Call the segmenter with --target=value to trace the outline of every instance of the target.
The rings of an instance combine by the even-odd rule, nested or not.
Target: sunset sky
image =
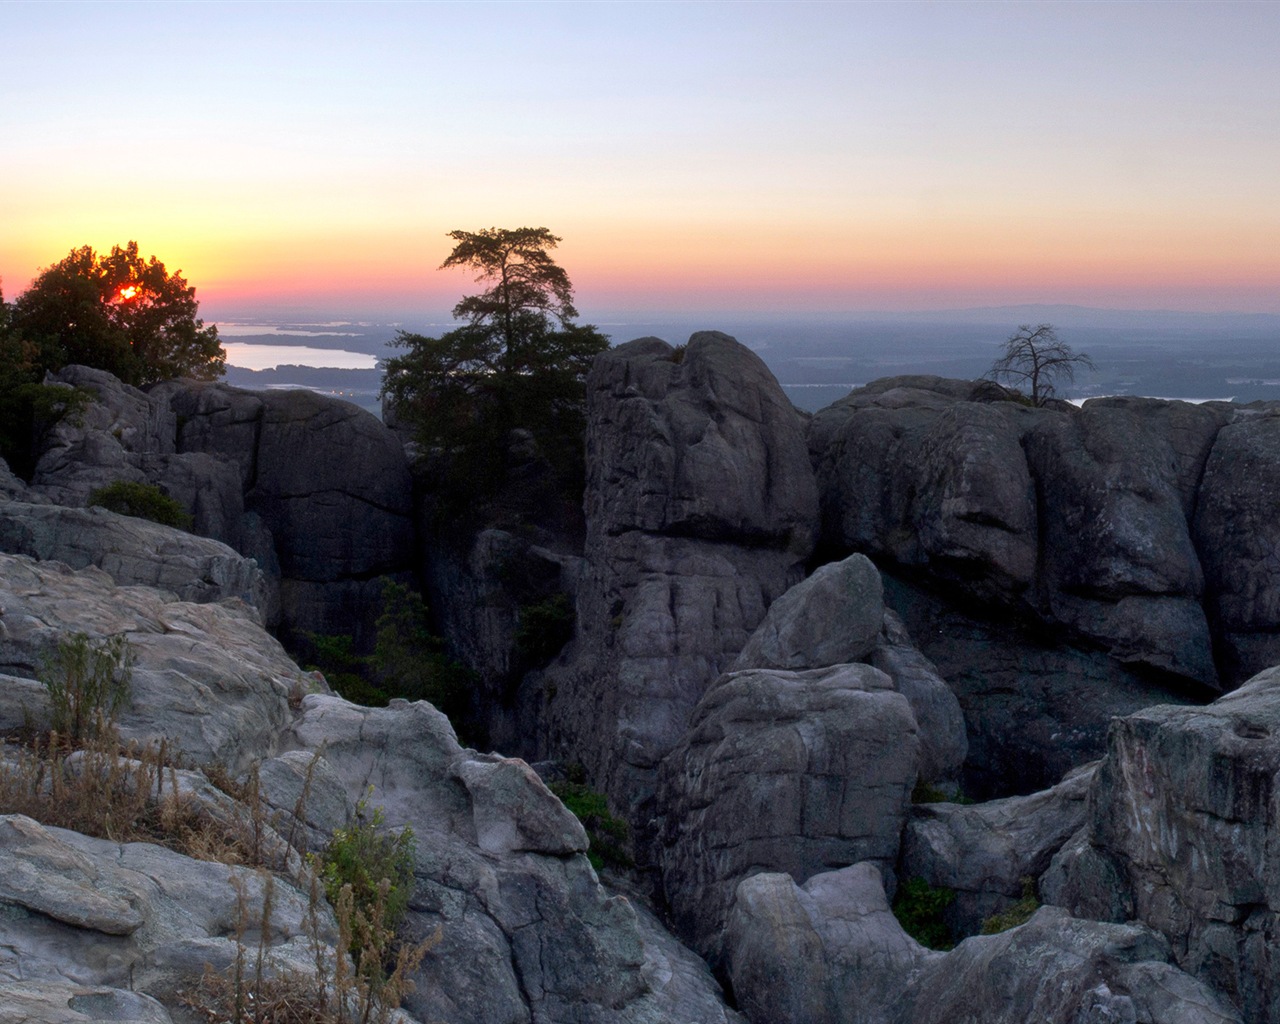
[[[465,275],[439,272],[451,228],[546,226],[565,238],[557,256],[572,278],[585,316],[616,310],[865,311],[1062,302],[1110,307],[1280,312],[1280,3],[791,3],[4,3],[0,25],[0,276],[7,299],[74,246],[137,242],[196,285],[207,318],[263,313],[368,316],[444,311],[471,287]]]

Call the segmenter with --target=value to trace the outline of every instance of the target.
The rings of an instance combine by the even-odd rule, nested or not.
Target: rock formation
[[[680,741],[707,686],[729,666],[774,599],[800,579],[817,527],[816,489],[805,455],[801,419],[760,359],[724,334],[701,332],[679,351],[657,339],[639,339],[598,356],[587,382],[588,400],[585,568],[577,599],[577,635],[562,664],[548,672],[544,688],[544,754],[584,764],[590,778],[635,822],[648,818],[659,761]]]
[[[154,484],[181,503],[193,517],[192,529],[256,560],[279,587],[279,626],[287,639],[309,632],[367,635],[371,628],[382,576],[408,573],[414,562],[411,489],[406,459],[400,441],[372,415],[347,403],[307,391],[248,392],[224,385],[177,381],[159,385],[144,393],[101,371],[71,365],[59,373],[53,382],[87,390],[94,398],[82,413],[59,422],[45,439],[26,501],[38,497],[64,505],[83,506],[92,490],[120,480]],[[264,610],[275,625],[277,611],[274,602]]]

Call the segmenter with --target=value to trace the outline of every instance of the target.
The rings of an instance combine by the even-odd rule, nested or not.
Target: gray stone
[[[773,601],[800,579],[816,530],[816,489],[805,455],[801,418],[759,358],[724,334],[705,332],[694,335],[680,355],[662,340],[640,339],[599,355],[587,381],[588,406],[585,569],[577,588],[575,640],[543,677],[540,756],[584,764],[589,779],[633,825],[643,848],[659,763],[681,738],[706,687],[732,662]]]
[[[676,1024],[691,1019],[730,1022],[737,1017],[724,1009],[710,976],[640,919],[629,901],[603,890],[583,853],[586,843],[581,827],[522,762],[461,749],[446,719],[426,703],[399,703],[387,709],[361,709],[337,698],[314,695],[303,699],[303,714],[292,724],[292,742],[300,751],[321,749],[352,799],[367,798],[384,812],[388,826],[412,825],[416,836],[417,889],[409,915],[410,935],[430,935],[440,926],[442,940],[414,977],[417,988],[405,1005],[419,1019],[473,1022],[548,1020],[568,1024]]]
[[[1207,461],[1195,514],[1195,538],[1206,576],[1209,610],[1222,640],[1224,660],[1232,676],[1240,681],[1280,661],[1280,523],[1277,519],[1275,496],[1280,485],[1280,415],[1272,410],[1262,414],[1241,413],[1238,421],[1220,430]]]
[[[124,634],[135,656],[131,699],[121,715],[120,735],[144,743],[164,739],[196,762],[218,761],[238,769],[272,751],[290,715],[288,701],[311,685],[244,603],[195,604],[178,600],[172,593],[145,587],[117,587],[105,573],[93,567],[75,572],[59,562],[37,562],[23,556],[0,555],[0,671],[33,680],[58,642],[77,632],[95,639]]]
[[[803,670],[861,661],[873,650],[880,633],[884,616],[881,576],[866,556],[854,555],[840,562],[825,565],[777,599],[735,660],[730,670],[753,668]]]
[[[937,667],[916,648],[899,616],[886,609],[880,638],[868,661],[891,678],[895,688],[907,698],[917,723],[920,748],[919,780],[952,791],[957,787],[968,751],[968,743],[964,716],[955,693],[939,673]]]
[[[253,561],[245,558],[222,543],[135,517],[119,515],[100,508],[82,509],[51,505],[33,505],[14,501],[0,504],[0,552],[65,563],[75,570],[95,566],[106,572],[118,586],[142,585],[170,590],[184,600],[205,603],[237,597],[264,616],[272,604],[273,586]]]
[[[940,957],[917,944],[904,932],[890,910],[878,872],[872,864],[862,863],[816,876],[800,887],[788,874],[764,873],[753,875],[738,886],[728,927],[729,972],[735,998],[752,1022],[790,1022],[812,1024],[895,1024],[902,997],[927,963]]]
[[[802,889],[784,874],[758,874],[740,884],[729,927],[730,974],[736,999],[753,1021],[831,1024],[1078,1024],[1112,1021],[1140,1024],[1242,1024],[1242,1017],[1206,986],[1170,964],[1169,944],[1147,927],[1078,920],[1060,908],[1042,907],[1023,925],[1000,934],[970,938],[946,954],[926,951],[906,935],[891,913],[876,869],[863,864],[813,877]]]
[[[1089,842],[1097,854],[1072,866],[1064,887],[1090,910],[1109,901],[1098,893],[1096,862],[1112,865],[1120,887],[1109,902],[1132,907],[1133,916],[1168,937],[1182,968],[1229,996],[1253,1024],[1280,1022],[1280,964],[1271,941],[1280,911],[1280,861],[1275,857],[1278,797],[1275,784],[1280,770],[1280,669],[1270,669],[1206,708],[1152,707],[1114,722],[1092,792]]]
[[[724,923],[737,883],[754,871],[784,871],[801,881],[831,866],[873,859],[887,869],[894,863],[917,764],[916,725],[908,704],[884,674],[867,665],[846,665],[800,672],[750,670],[727,674],[711,688],[697,708],[687,736],[664,763],[658,804],[666,815],[659,856],[665,894],[674,926],[699,951],[717,961]]]
[[[907,1003],[895,1019],[902,1024],[1077,1024],[1114,1021],[1138,1024],[1242,1024],[1242,1017],[1207,987],[1171,965],[1168,944],[1143,926],[1111,924],[1072,918],[1062,908],[1042,907],[1026,924],[997,935],[972,938],[934,962],[907,994]]]
[[[906,826],[899,865],[903,878],[921,878],[933,887],[949,889],[957,895],[943,915],[953,935],[964,936],[978,933],[987,917],[1007,909],[1023,894],[1024,880],[1033,883],[1049,868],[1052,858],[1085,822],[1085,802],[1095,765],[1073,771],[1061,784],[1041,793],[971,805],[936,803],[914,805]]]

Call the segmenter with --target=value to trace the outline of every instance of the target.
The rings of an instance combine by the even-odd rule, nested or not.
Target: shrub
[[[236,957],[225,972],[216,972],[208,963],[196,989],[178,993],[184,1004],[208,1024],[387,1024],[400,1018],[395,1014],[403,999],[414,987],[410,976],[441,936],[440,929],[420,944],[400,946],[390,968],[373,972],[362,970],[377,953],[367,947],[356,951],[354,972],[345,952],[352,940],[355,914],[349,885],[341,889],[335,909],[340,941],[332,956],[320,936],[321,882],[313,871],[310,880],[306,936],[314,955],[314,974],[272,965],[266,946],[272,931],[273,877],[264,877],[261,913],[252,920],[243,879],[232,879],[237,891]],[[245,937],[254,931],[259,936],[256,951],[246,946]]]
[[[154,485],[128,481],[117,481],[91,492],[88,499],[89,506],[100,506],[117,513],[144,519],[164,525],[185,530],[190,528],[192,519],[181,504]]]
[[[980,933],[986,935],[1000,933],[1025,923],[1033,915],[1040,905],[1035,888],[1035,880],[1031,877],[1022,877],[1022,897],[1006,910],[992,915],[985,920]]]
[[[943,917],[944,910],[956,899],[955,891],[944,888],[933,888],[924,879],[916,877],[900,885],[892,906],[893,912],[905,931],[919,943],[931,949],[942,950],[950,949],[954,944],[950,930]]]
[[[383,610],[376,623],[377,634],[372,664],[378,686],[392,697],[428,701],[457,723],[465,709],[466,697],[473,679],[472,673],[445,653],[444,640],[428,629],[428,608],[420,594],[391,580],[383,580]]]
[[[110,729],[119,710],[129,699],[134,658],[127,640],[122,634],[96,641],[81,632],[62,640],[44,663],[41,679],[50,696],[52,729],[74,743],[80,743]]]
[[[549,788],[582,823],[590,841],[588,857],[597,872],[607,866],[614,868],[629,868],[634,864],[627,850],[629,831],[627,823],[611,814],[605,796],[591,789],[580,780],[581,772],[580,767],[577,773],[571,772],[569,780],[550,783]]]
[[[531,667],[545,667],[573,636],[575,620],[575,609],[565,593],[556,593],[542,601],[522,606],[519,613],[519,622],[515,637],[517,657],[522,664]]]
[[[396,833],[385,831],[383,812],[378,807],[368,816],[366,800],[357,805],[355,823],[335,832],[320,857],[321,875],[326,897],[337,908],[345,890],[351,903],[353,924],[351,951],[359,959],[360,949],[374,949],[384,961],[391,950],[391,940],[407,909],[414,887],[415,838],[412,829],[407,827]]]

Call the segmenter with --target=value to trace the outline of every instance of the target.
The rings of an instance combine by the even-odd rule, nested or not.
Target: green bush
[[[141,518],[164,525],[185,530],[191,527],[191,518],[182,505],[154,485],[128,481],[117,481],[91,492],[88,501],[89,506],[99,506],[120,514]]]
[[[516,653],[520,663],[529,667],[541,667],[549,663],[573,636],[575,621],[575,610],[568,596],[563,593],[557,593],[542,601],[525,605],[520,608],[518,625],[515,637]]]
[[[340,905],[344,889],[349,889],[353,912],[352,953],[359,958],[361,949],[374,948],[384,961],[391,952],[391,938],[406,912],[414,889],[415,838],[411,827],[392,833],[383,829],[384,819],[381,807],[368,814],[366,800],[357,805],[355,822],[335,831],[320,858],[321,878],[327,898],[336,907]]]
[[[81,743],[111,728],[119,709],[129,700],[134,656],[126,638],[123,634],[95,641],[83,633],[76,633],[61,641],[42,666],[41,679],[50,696],[52,730],[76,743]]]
[[[588,787],[571,773],[571,780],[550,783],[549,788],[582,823],[587,833],[590,843],[588,857],[597,872],[607,866],[615,868],[628,868],[634,864],[627,850],[629,831],[627,823],[611,814],[604,796]]]
[[[1025,923],[1033,915],[1040,905],[1035,888],[1035,880],[1029,876],[1022,878],[1022,897],[1006,910],[992,915],[985,920],[981,929],[981,934],[988,935],[1002,932]]]
[[[956,892],[945,888],[933,888],[924,879],[916,877],[900,885],[892,906],[893,912],[905,931],[920,944],[934,950],[948,950],[954,945],[950,929],[945,922],[943,914],[946,909],[956,899]]]

